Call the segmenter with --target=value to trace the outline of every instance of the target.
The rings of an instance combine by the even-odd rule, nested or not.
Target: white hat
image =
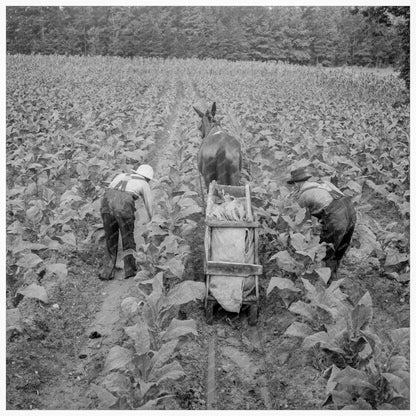
[[[154,176],[154,172],[152,167],[149,165],[143,164],[145,165],[140,165],[136,171],[133,171],[136,173],[150,180],[152,180]]]

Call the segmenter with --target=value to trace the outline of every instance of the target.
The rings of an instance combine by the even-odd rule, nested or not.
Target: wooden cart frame
[[[249,184],[242,186],[218,185],[216,181],[212,181],[209,187],[206,214],[206,243],[204,261],[204,269],[206,286],[205,303],[206,322],[211,325],[213,321],[213,310],[216,300],[210,293],[210,285],[211,277],[216,275],[227,276],[238,276],[247,278],[253,275],[255,280],[255,289],[247,295],[243,296],[242,305],[249,305],[249,316],[248,321],[250,325],[256,325],[258,317],[259,305],[259,289],[258,276],[263,274],[263,267],[259,264],[258,249],[258,233],[259,223],[254,220],[251,204],[250,188]],[[240,263],[211,260],[211,242],[212,230],[216,228],[253,228],[254,248],[254,263]],[[216,220],[207,219],[215,202],[215,198],[221,191],[231,196],[240,198],[245,196],[246,204],[246,215],[247,221],[238,221]]]

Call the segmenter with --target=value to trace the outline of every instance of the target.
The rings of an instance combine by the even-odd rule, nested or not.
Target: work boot
[[[129,255],[124,258],[124,262],[125,278],[126,279],[136,275],[137,271],[137,267],[135,258],[131,255]]]
[[[138,271],[137,268],[136,264],[134,264],[130,263],[127,268],[125,265],[125,279],[127,279],[131,277],[136,275],[137,271]]]
[[[98,277],[99,279],[104,281],[109,280],[113,280],[114,278],[115,273],[115,269],[114,267],[110,268],[112,269],[104,268],[99,272]]]
[[[99,279],[102,280],[113,280],[115,276],[115,260],[110,258],[106,265],[104,265],[101,269],[98,274]]]
[[[129,270],[131,271],[126,271],[125,274],[125,279],[127,279],[131,277],[136,275],[137,271]]]
[[[331,274],[330,278],[327,283],[327,286],[329,286],[333,281],[338,280],[338,275],[337,270],[331,270]]]

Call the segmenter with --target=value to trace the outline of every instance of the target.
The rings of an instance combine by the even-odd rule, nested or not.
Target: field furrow
[[[7,409],[88,409],[257,410],[369,408],[409,408],[410,226],[409,129],[410,116],[404,85],[393,73],[382,76],[339,68],[306,67],[269,62],[229,62],[220,60],[128,59],[103,57],[7,56],[6,116],[7,186]],[[257,326],[249,326],[246,309],[236,315],[217,307],[212,326],[206,323],[204,305],[205,288],[203,267],[206,194],[201,189],[196,157],[202,142],[195,106],[203,112],[215,102],[222,128],[240,140],[250,176],[253,208],[261,225],[259,254],[264,273],[260,278],[260,310]],[[353,238],[334,285],[327,285],[322,276],[318,221],[306,221],[305,212],[292,198],[286,180],[291,167],[309,164],[319,176],[337,181],[340,189],[353,200],[358,219]],[[100,202],[105,188],[118,171],[128,171],[144,162],[153,165],[156,179],[151,183],[155,214],[150,224],[141,200],[137,201],[135,228],[137,276],[124,281],[120,254],[115,281],[103,282],[96,277],[105,257]],[[351,393],[352,377],[361,377]]]

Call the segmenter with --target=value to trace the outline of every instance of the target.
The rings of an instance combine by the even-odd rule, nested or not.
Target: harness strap
[[[338,200],[345,196],[345,195],[334,190],[333,190],[329,191],[329,192],[331,196],[334,200]]]
[[[202,137],[205,138],[209,136],[210,135],[212,135],[223,132],[222,131],[221,129],[220,131],[213,133],[211,133],[212,129],[216,127],[220,127],[220,124],[218,122],[214,121],[210,122],[209,130],[207,132],[206,130],[205,136]]]

